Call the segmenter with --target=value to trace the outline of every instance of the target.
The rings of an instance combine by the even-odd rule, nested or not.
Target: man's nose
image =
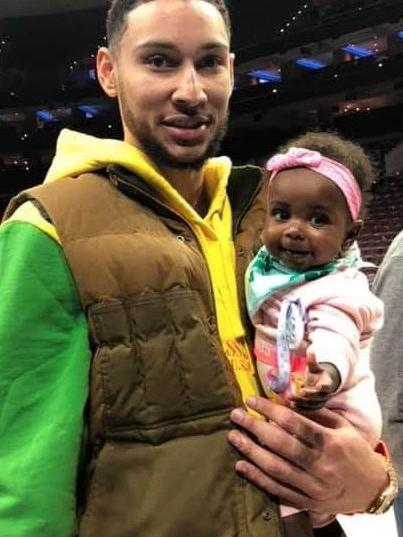
[[[201,77],[197,72],[194,66],[184,66],[178,73],[177,84],[172,96],[173,101],[177,104],[187,106],[194,108],[203,104],[207,101],[207,95]]]

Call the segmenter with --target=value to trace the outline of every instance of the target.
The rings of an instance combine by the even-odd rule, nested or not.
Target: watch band
[[[396,472],[391,461],[387,447],[383,442],[380,442],[374,451],[383,455],[384,457],[384,462],[388,477],[388,483],[384,489],[380,492],[365,512],[372,514],[384,514],[391,506],[398,493],[398,482]]]

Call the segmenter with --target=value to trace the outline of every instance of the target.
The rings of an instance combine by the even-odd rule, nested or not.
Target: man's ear
[[[97,73],[99,82],[101,86],[105,92],[108,96],[113,98],[117,96],[117,90],[115,72],[115,61],[110,50],[105,47],[100,47],[97,54]]]
[[[355,219],[350,225],[346,233],[342,246],[342,251],[344,252],[348,250],[356,240],[363,226],[363,220],[361,219]]]
[[[229,57],[230,65],[231,86],[231,90],[232,92],[234,88],[235,78],[234,72],[235,68],[235,55],[234,53],[230,53],[230,59]]]

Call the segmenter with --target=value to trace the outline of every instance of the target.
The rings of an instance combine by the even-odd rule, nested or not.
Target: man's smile
[[[176,115],[174,116],[170,116],[164,119],[161,123],[162,125],[167,131],[174,142],[180,145],[188,145],[190,146],[199,144],[204,142],[209,126],[212,124],[212,120],[208,116],[202,115],[191,116],[183,115]]]

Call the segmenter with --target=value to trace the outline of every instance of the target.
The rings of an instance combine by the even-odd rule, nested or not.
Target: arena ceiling
[[[103,7],[107,5],[107,0],[0,0],[0,18],[12,18],[39,15],[47,15],[59,12],[65,12],[85,9],[89,9],[97,7]]]
[[[0,0],[0,18],[11,18],[24,16],[45,15],[63,12],[89,9],[99,7],[104,7],[108,4],[108,0]],[[303,0],[283,0],[280,4],[271,0],[251,0],[247,2],[243,0],[226,0],[229,7],[236,10],[242,7],[253,13],[256,8],[254,4],[270,14],[275,16],[275,12],[282,12],[284,8],[287,10],[296,8],[303,4]]]
[[[71,36],[71,24],[75,25],[81,12],[98,14],[103,22],[105,12],[110,0],[0,0],[0,34],[9,35],[30,34],[35,32],[44,39],[48,31],[49,26],[53,24],[59,28],[59,38],[63,36],[63,28],[67,28],[67,33]],[[242,48],[249,45],[253,42],[267,41],[278,32],[282,25],[294,15],[308,0],[283,0],[279,3],[272,0],[226,0],[231,14],[233,29],[233,45],[237,48]],[[93,24],[86,25],[89,32],[93,31]],[[85,13],[82,20],[87,20]],[[98,22],[91,18],[91,22]],[[81,35],[77,34],[79,41]],[[57,16],[58,21],[54,23]]]

